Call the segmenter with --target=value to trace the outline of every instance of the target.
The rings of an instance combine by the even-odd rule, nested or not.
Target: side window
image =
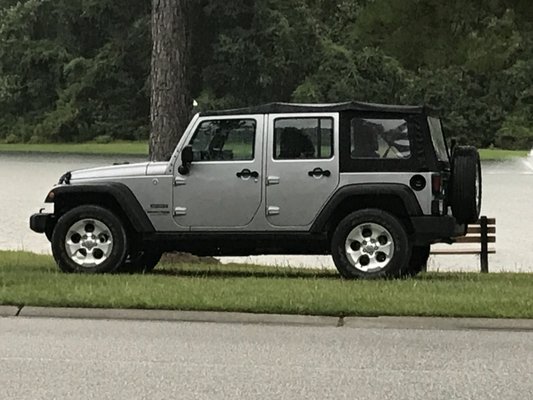
[[[256,121],[249,119],[244,120],[232,119],[224,120],[211,120],[202,122],[195,133],[190,143],[193,149],[193,157],[194,161],[242,161],[254,159],[254,153],[256,129]]]
[[[403,119],[384,119],[352,118],[350,130],[351,144],[350,150],[352,159],[370,158],[385,159],[405,159],[410,158],[411,154],[408,130],[408,122]]]
[[[294,159],[330,159],[333,155],[333,118],[285,118],[283,119],[276,119],[274,125],[274,158],[279,160]]]

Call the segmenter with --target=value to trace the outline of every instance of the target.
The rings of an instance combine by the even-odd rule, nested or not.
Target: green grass
[[[59,144],[0,144],[0,152],[21,153],[50,153],[73,154],[110,155],[131,155],[148,156],[148,143],[145,141],[121,141],[107,144],[99,144],[94,142],[74,144],[67,143]]]
[[[12,305],[77,307],[206,310],[344,316],[375,316],[379,315],[519,318],[533,318],[533,274],[499,274],[429,273],[414,279],[395,281],[343,281],[332,271],[292,269],[235,265],[208,265],[204,264],[164,265],[149,275],[70,275],[59,273],[51,257],[21,252],[0,252],[0,304]]]
[[[527,157],[530,151],[522,150],[513,150],[491,149],[479,149],[481,160],[488,161],[501,161],[506,160],[523,157]]]
[[[137,141],[129,142],[124,141],[120,142],[115,142],[107,144],[100,144],[92,142],[79,144],[4,144],[0,143],[0,152],[10,152],[14,153],[18,152],[29,153],[52,153],[75,154],[82,154],[121,155],[133,155],[144,156],[148,154],[148,143],[144,141]],[[526,157],[530,151],[524,150],[480,149],[480,156],[483,161],[502,160],[506,160],[521,157]]]

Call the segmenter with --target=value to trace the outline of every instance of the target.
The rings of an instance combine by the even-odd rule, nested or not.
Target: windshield
[[[433,144],[439,161],[449,162],[449,159],[447,147],[441,125],[440,119],[432,117],[428,117],[428,121],[431,135]]]

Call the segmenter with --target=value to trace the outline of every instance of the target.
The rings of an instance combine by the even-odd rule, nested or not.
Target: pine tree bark
[[[151,67],[151,123],[150,146],[150,160],[157,161],[168,160],[187,126],[191,115],[192,107],[192,100],[190,92],[189,67],[190,58],[189,15],[190,0],[152,0],[152,37],[153,43]]]

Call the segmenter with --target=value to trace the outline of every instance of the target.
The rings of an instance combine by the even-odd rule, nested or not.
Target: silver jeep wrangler
[[[58,267],[65,272],[105,273],[119,270],[148,271],[154,269],[164,251],[181,251],[203,256],[242,256],[266,254],[331,254],[340,274],[345,278],[401,277],[418,273],[428,260],[430,244],[438,242],[452,243],[454,238],[465,234],[467,225],[478,220],[481,201],[481,173],[478,151],[471,147],[455,147],[450,156],[439,119],[424,107],[349,103],[312,105],[275,103],[251,108],[200,113],[194,117],[169,161],[120,165],[67,172],[44,200],[54,204],[54,214],[37,213],[30,218],[31,230],[48,235]]]

